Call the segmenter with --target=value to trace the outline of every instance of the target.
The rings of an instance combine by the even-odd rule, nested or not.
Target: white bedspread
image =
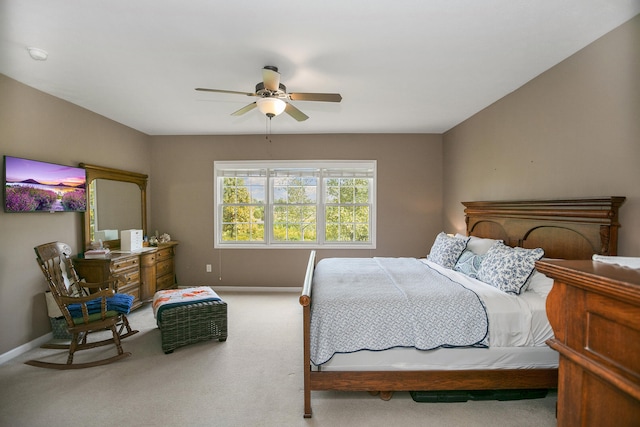
[[[328,258],[320,261],[315,269],[311,310],[311,359],[314,364],[319,365],[329,360],[336,353],[347,353],[362,350],[384,350],[397,347],[413,347],[424,351],[441,347],[488,346],[489,321],[484,305],[476,292],[449,278],[430,263],[413,258]]]

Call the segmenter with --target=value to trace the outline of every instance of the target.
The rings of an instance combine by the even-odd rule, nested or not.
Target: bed
[[[455,343],[431,341],[409,342],[393,345],[385,341],[386,335],[396,333],[389,324],[401,323],[408,316],[414,326],[419,320],[417,313],[424,313],[425,307],[411,307],[401,316],[393,298],[378,293],[378,287],[367,286],[370,271],[382,268],[391,281],[385,287],[397,289],[406,276],[417,276],[419,281],[426,270],[452,270],[426,259],[398,259],[404,264],[397,270],[393,270],[392,261],[386,258],[358,259],[341,258],[317,260],[313,250],[308,261],[300,302],[303,308],[304,362],[304,418],[312,417],[311,390],[369,391],[388,400],[394,391],[547,389],[557,387],[557,354],[543,343],[553,335],[545,313],[545,297],[550,289],[549,279],[536,272],[526,282],[530,288],[534,275],[541,285],[536,289],[513,288],[508,299],[529,307],[526,323],[533,326],[534,332],[515,331],[520,340],[504,341],[500,347],[491,345],[492,335],[497,343],[501,332],[505,337],[514,332],[496,330],[497,314],[490,311],[492,304],[484,301],[483,291],[473,287],[477,277],[472,274],[468,282],[454,285],[472,291],[463,293],[465,307],[471,304],[476,294],[485,310],[488,325],[483,324],[481,318],[459,313],[470,318],[452,322],[467,325],[461,329],[472,329],[469,325],[480,325],[467,340]],[[624,197],[484,202],[465,202],[466,235],[453,238],[484,245],[487,251],[497,241],[503,241],[502,250],[532,250],[543,249],[545,258],[590,259],[593,254],[617,255],[618,213]],[[377,327],[385,329],[385,339],[374,348],[369,344],[356,343],[354,348],[343,347],[335,352],[318,343],[322,336],[341,336],[347,329],[360,330],[358,326],[344,326],[338,321],[330,322],[320,316],[324,308],[346,300],[354,300],[347,313],[330,314],[335,320],[346,316],[372,323],[363,307],[367,306],[376,313]],[[336,290],[328,290],[328,283],[339,281],[348,285],[341,288],[353,289],[353,294],[340,295],[331,305],[325,298]],[[464,281],[469,272],[454,271],[452,282]],[[403,295],[413,294],[417,285],[410,283],[398,292]],[[349,344],[359,340],[356,334],[345,340]],[[483,260],[484,278],[489,274]],[[439,271],[435,274],[447,276],[448,272]],[[380,322],[381,318],[391,318],[390,322]],[[512,316],[508,323],[519,323]],[[509,316],[517,315],[512,309]],[[402,339],[408,334],[400,333]],[[337,272],[344,267],[346,272]]]

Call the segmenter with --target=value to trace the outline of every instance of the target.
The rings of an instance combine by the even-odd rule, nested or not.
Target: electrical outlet
[[[212,265],[210,264],[206,264],[206,272],[210,272],[208,273],[212,272]]]

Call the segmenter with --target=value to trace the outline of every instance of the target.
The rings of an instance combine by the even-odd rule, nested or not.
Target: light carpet
[[[313,419],[303,419],[302,309],[296,293],[249,293],[218,292],[228,305],[228,338],[227,342],[209,341],[178,348],[174,353],[165,355],[161,349],[160,334],[148,304],[128,315],[130,322],[139,333],[123,341],[123,346],[132,356],[108,365],[78,370],[57,371],[29,366],[22,363],[29,359],[65,360],[65,354],[54,350],[36,349],[0,365],[0,426],[56,427],[133,425],[138,426],[398,426],[555,426],[556,393],[550,393],[546,398],[515,401],[472,401],[461,403],[415,403],[408,393],[396,393],[389,402],[363,392],[312,392]],[[104,349],[79,352],[86,356]]]

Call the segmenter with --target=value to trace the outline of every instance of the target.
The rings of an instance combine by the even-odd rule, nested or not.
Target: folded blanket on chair
[[[123,314],[128,314],[130,311],[134,297],[127,294],[116,293],[115,295],[106,299],[107,307],[107,311],[111,310]],[[100,313],[101,309],[101,298],[95,298],[97,299],[91,300],[86,303],[88,314]],[[67,307],[72,317],[82,317],[82,305],[78,303],[79,304],[71,304]]]
[[[107,298],[107,310],[113,310],[123,314],[129,314],[134,298],[133,296],[128,294],[117,293],[112,297]]]

